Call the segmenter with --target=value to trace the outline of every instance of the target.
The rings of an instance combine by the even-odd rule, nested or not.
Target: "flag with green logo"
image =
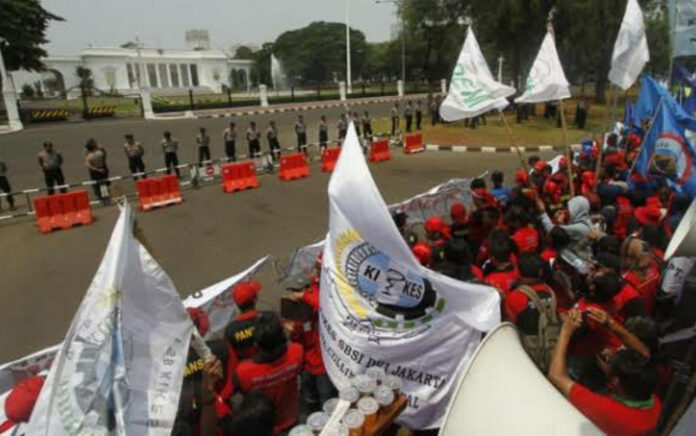
[[[543,41],[539,52],[533,64],[526,82],[524,93],[514,101],[518,103],[539,103],[565,99],[571,96],[569,85],[563,70],[557,51],[552,31],[550,28]]]

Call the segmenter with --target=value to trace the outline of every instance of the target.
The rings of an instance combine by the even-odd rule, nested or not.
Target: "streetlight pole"
[[[347,93],[350,94],[352,93],[351,62],[351,57],[350,34],[350,0],[346,0],[346,66],[347,70],[346,71]]]
[[[154,114],[152,106],[150,90],[148,82],[145,77],[146,72],[142,60],[141,52],[142,46],[139,37],[136,38],[137,63],[138,67],[136,78],[140,92],[142,108],[143,108],[143,115],[145,119],[150,119],[154,118]]]
[[[21,130],[23,127],[19,114],[17,104],[17,100],[14,83],[11,83],[11,78],[6,70],[2,53],[2,47],[6,40],[0,36],[0,78],[2,81],[2,92],[6,110],[9,126],[11,130]]]
[[[504,58],[501,54],[498,59],[498,82],[501,83],[502,83],[502,75]]]

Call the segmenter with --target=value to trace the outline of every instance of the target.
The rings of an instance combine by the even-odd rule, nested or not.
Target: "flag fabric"
[[[641,80],[641,87],[640,94],[634,109],[635,117],[635,121],[638,126],[643,119],[652,119],[661,102],[663,102],[667,109],[682,129],[687,129],[691,131],[696,131],[696,118],[686,111],[678,103],[669,93],[666,88],[656,81],[649,75],[644,75]]]
[[[74,318],[63,343],[52,365],[27,427],[27,434],[34,436],[91,435],[135,435],[164,436],[171,433],[177,410],[185,365],[193,326],[171,280],[133,235],[133,217],[130,206],[126,204],[122,209],[99,268]]]
[[[549,29],[543,41],[538,54],[533,64],[526,82],[525,92],[514,101],[518,103],[539,103],[565,99],[571,96],[569,83],[566,78],[558,55],[552,30]]]
[[[684,193],[692,196],[696,195],[696,175],[694,171],[696,156],[694,149],[684,134],[684,130],[673,115],[666,104],[662,103],[658,107],[654,121],[643,142],[633,172],[632,180],[637,187],[653,187],[658,181],[664,181],[678,192]]]
[[[506,97],[515,94],[515,89],[500,83],[494,79],[479,46],[472,29],[469,26],[463,47],[453,71],[448,94],[440,108],[440,115],[446,121],[454,121],[467,118],[472,118],[495,109],[504,109],[508,104]]]
[[[673,57],[693,56],[696,55],[696,3],[692,0],[669,0],[668,4],[669,6],[670,36],[672,37]]]
[[[646,64],[650,58],[644,23],[643,14],[637,0],[628,0],[622,23],[613,50],[609,80],[624,91],[631,87],[635,82]]]
[[[696,88],[696,72],[692,73],[688,71],[684,65],[678,64],[675,63],[673,68],[672,77],[672,83],[686,85],[692,88]]]
[[[634,112],[633,103],[632,101],[629,97],[626,101],[624,111],[624,115],[623,124],[625,128],[629,128],[634,122]]]
[[[692,91],[690,96],[686,99],[684,101],[682,105],[682,107],[686,113],[692,117],[696,115],[696,92]]]
[[[419,264],[397,229],[368,169],[355,129],[351,124],[337,164],[329,183],[330,229],[324,248],[320,300],[320,332],[322,353],[328,375],[339,389],[349,387],[352,376],[363,373],[370,366],[380,366],[389,374],[401,378],[402,390],[408,397],[408,406],[397,421],[413,429],[435,428],[440,425],[459,373],[466,365],[480,341],[482,333],[490,330],[500,323],[500,300],[496,291],[491,287],[454,280],[427,269]]]

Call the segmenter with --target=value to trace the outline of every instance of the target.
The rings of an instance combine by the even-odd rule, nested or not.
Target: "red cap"
[[[243,306],[247,305],[255,300],[257,296],[261,289],[261,284],[257,281],[244,281],[237,284],[234,288],[232,292],[232,296],[234,303],[238,306]]]
[[[528,185],[529,183],[529,174],[523,169],[521,169],[516,172],[515,177],[516,181],[525,184],[523,185]]]
[[[433,216],[428,218],[425,223],[424,227],[425,227],[426,232],[431,233],[440,232],[438,233],[443,233],[446,227],[446,223],[441,217],[437,216]]]
[[[210,328],[210,324],[209,319],[206,312],[199,308],[191,307],[186,309],[186,310],[194,325],[195,325],[201,336],[205,336],[208,332]]]
[[[634,213],[637,221],[642,225],[659,225],[661,220],[662,216],[661,212],[659,208],[654,206],[643,206],[635,209]]]
[[[544,192],[549,195],[552,196],[558,193],[559,189],[558,185],[554,182],[551,180],[547,180],[544,186]]]
[[[562,156],[560,160],[559,161],[559,167],[564,169],[568,167],[568,160],[566,156]]]
[[[418,242],[413,246],[412,250],[421,265],[426,266],[430,266],[432,261],[432,251],[431,247],[427,244],[423,242]]]
[[[458,202],[453,204],[450,209],[450,215],[453,222],[461,223],[465,223],[467,219],[467,210],[464,204]]]
[[[595,188],[596,182],[595,173],[591,171],[584,171],[581,176],[581,180],[582,184],[581,189],[582,194],[585,195],[590,192]]]
[[[536,172],[541,172],[545,170],[548,166],[547,162],[544,160],[538,160],[534,165],[534,167],[533,167]]]
[[[486,207],[498,207],[497,199],[490,193],[484,188],[477,188],[472,191],[472,195],[475,200],[478,201],[481,206]]]
[[[16,384],[8,395],[5,401],[5,412],[7,420],[0,425],[0,433],[7,431],[19,423],[24,423],[28,422],[34,407],[44,383],[44,377],[39,376],[35,376],[26,379]]]

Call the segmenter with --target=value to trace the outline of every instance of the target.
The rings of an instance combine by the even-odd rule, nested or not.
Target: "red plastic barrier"
[[[156,208],[174,204],[181,204],[182,198],[178,178],[174,175],[168,175],[166,176],[144,179],[139,180],[136,184],[137,192],[138,190],[140,209],[143,211],[148,211]]]
[[[306,157],[303,153],[298,153],[282,156],[280,159],[280,163],[279,178],[284,181],[288,181],[305,177],[309,177],[310,173]]]
[[[334,169],[338,159],[341,149],[340,147],[336,147],[332,148],[328,148],[322,152],[322,159],[321,168],[322,172],[332,172]]]
[[[50,196],[39,197],[33,198],[33,203],[39,229],[43,234],[59,229],[69,229],[76,225],[87,225],[93,222],[89,200],[86,190],[78,191]]]
[[[246,162],[224,164],[222,167],[223,192],[230,193],[247,189],[259,188],[259,184],[254,163],[250,161]]]
[[[380,162],[392,159],[389,147],[389,139],[381,139],[383,140],[374,141],[371,145],[369,156],[369,162]]]
[[[423,138],[421,133],[413,133],[405,135],[404,140],[404,153],[409,154],[421,152],[425,151],[424,143]]]

